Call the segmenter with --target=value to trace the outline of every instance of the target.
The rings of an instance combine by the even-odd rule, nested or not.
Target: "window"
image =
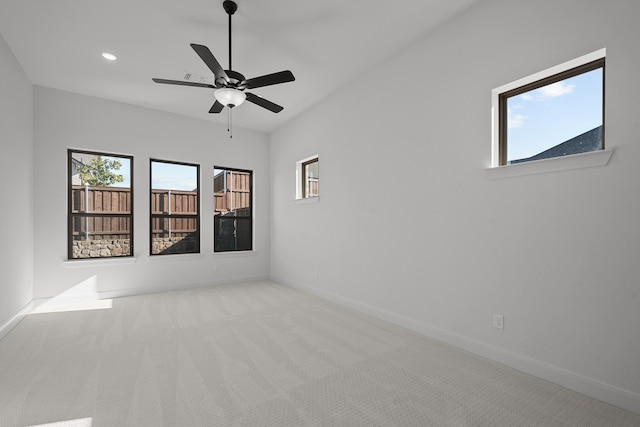
[[[199,165],[152,159],[150,164],[151,186],[150,203],[151,244],[150,254],[156,255],[200,253],[199,180]]]
[[[494,141],[493,166],[506,165],[582,153],[604,149],[604,84],[605,64],[604,49],[494,90]]]
[[[128,156],[76,150],[68,150],[68,259],[88,259],[133,256],[133,172],[133,158]]]
[[[319,157],[316,155],[301,160],[296,163],[296,199],[306,199],[320,196],[319,195]]]
[[[214,252],[245,251],[252,250],[252,171],[214,166]]]
[[[302,198],[315,197],[319,196],[319,160],[316,156],[316,158],[306,162],[302,163],[302,175],[303,179],[302,188],[303,192],[302,194]]]

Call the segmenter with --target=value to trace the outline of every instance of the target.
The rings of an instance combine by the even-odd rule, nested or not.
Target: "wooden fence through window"
[[[251,192],[250,173],[232,170],[228,170],[219,174],[214,177],[214,215],[221,215],[238,210],[242,210],[246,211],[251,205]]]
[[[185,237],[190,234],[198,231],[198,191],[192,191],[153,189],[151,195],[152,237]]]
[[[131,227],[131,188],[74,185],[71,192],[72,232],[75,240],[130,239]],[[173,237],[185,236],[198,230],[198,191],[186,191],[154,189],[151,194],[152,237],[162,237],[170,230]],[[250,217],[251,197],[250,173],[227,170],[225,174],[219,174],[214,180],[214,212],[217,217],[232,213],[238,217]]]
[[[131,192],[129,188],[90,186],[74,185],[71,192],[72,226],[73,240],[129,239],[131,227]]]
[[[131,221],[131,192],[128,188],[91,186],[73,185],[71,197],[72,213],[72,233],[75,240],[130,239]],[[161,235],[170,229],[174,237],[181,237],[197,231],[197,199],[198,195],[196,191],[158,190],[152,190],[151,199],[152,215],[163,215],[153,219],[153,235]],[[176,215],[169,219],[166,214]]]

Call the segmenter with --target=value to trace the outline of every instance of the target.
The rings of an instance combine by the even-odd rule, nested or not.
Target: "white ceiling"
[[[224,68],[228,68],[228,18],[222,7],[222,0],[1,0],[0,5],[0,33],[16,56],[31,81],[35,84],[224,123],[227,119],[226,110],[220,115],[207,114],[215,98],[211,89],[153,84],[151,77],[183,80],[186,71],[212,80],[212,73],[191,48],[190,43],[207,45]],[[296,82],[255,89],[255,93],[283,106],[284,110],[277,115],[248,102],[234,110],[233,125],[269,132],[395,54],[399,50],[431,29],[480,0],[395,0],[386,2],[365,0],[237,0],[238,10],[233,17],[233,68],[249,78],[288,69],[294,73]],[[100,56],[105,51],[114,53],[119,59],[111,63]],[[397,75],[380,84],[385,87],[403,76],[400,68]]]

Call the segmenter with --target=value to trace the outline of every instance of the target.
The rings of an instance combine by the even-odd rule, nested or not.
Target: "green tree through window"
[[[116,183],[123,182],[123,175],[117,174],[114,172],[120,169],[122,165],[120,161],[113,159],[111,160],[98,156],[91,159],[85,164],[80,164],[76,166],[82,185],[88,184],[92,186],[110,186]]]

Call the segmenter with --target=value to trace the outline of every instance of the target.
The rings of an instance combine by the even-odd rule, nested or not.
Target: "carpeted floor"
[[[66,421],[68,426],[351,426],[640,426],[639,416],[373,318],[352,311],[297,290],[267,281],[115,299],[110,309],[29,315],[0,342],[0,426],[25,426]]]

